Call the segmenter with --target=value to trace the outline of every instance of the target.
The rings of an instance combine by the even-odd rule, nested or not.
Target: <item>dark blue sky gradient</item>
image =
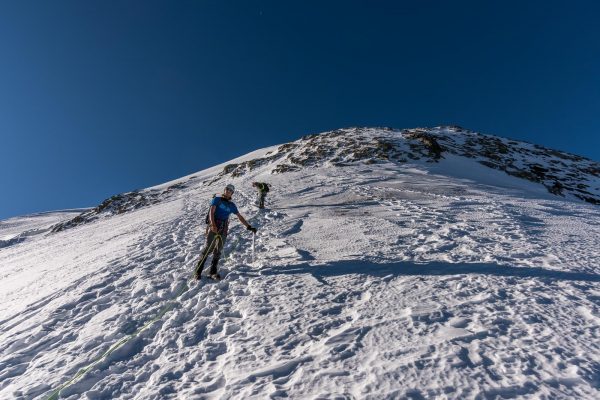
[[[92,206],[113,194],[158,184],[220,163],[255,149],[294,140],[303,135],[349,126],[391,126],[399,128],[456,124],[472,130],[533,142],[600,160],[600,7],[595,1],[295,1],[74,1],[4,1],[0,8],[0,218],[47,210]]]

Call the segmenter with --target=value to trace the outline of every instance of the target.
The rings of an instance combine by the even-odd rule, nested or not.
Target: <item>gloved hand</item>
[[[247,230],[251,231],[251,232],[255,233],[257,232],[257,228],[253,227],[249,225],[248,227],[247,225]]]

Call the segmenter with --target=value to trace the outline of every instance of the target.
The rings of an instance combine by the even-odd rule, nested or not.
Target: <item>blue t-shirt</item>
[[[225,200],[220,197],[216,197],[212,199],[210,206],[216,206],[215,215],[215,219],[220,220],[227,220],[231,214],[239,214],[238,210],[236,206],[233,202]]]

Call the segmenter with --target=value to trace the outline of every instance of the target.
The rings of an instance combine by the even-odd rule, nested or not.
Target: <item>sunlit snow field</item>
[[[202,184],[222,168],[214,168],[184,179],[192,183],[165,202],[49,235],[39,235],[0,249],[0,399],[45,398],[118,341],[135,332],[171,304],[171,310],[99,362],[82,377],[61,391],[60,399],[272,399],[527,398],[600,398],[600,207],[551,195],[544,187],[492,170],[465,158],[449,156],[437,163],[415,162],[311,168],[273,176],[268,165],[237,178]],[[252,235],[233,217],[221,269],[225,279],[218,283],[188,281],[204,241],[204,218],[210,198],[229,181],[238,187],[233,199],[244,216],[258,228],[253,262]],[[265,210],[257,210],[251,182],[257,180],[272,183]],[[0,238],[30,229],[28,217],[0,223]]]

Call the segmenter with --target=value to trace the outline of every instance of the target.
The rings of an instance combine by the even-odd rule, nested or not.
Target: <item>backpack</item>
[[[209,204],[208,211],[207,211],[205,219],[205,222],[208,226],[210,223],[210,209],[211,207],[209,202]],[[223,200],[224,201],[225,200],[221,198],[223,197],[218,197],[219,200],[217,204],[216,203],[217,208]],[[213,200],[216,196],[217,197],[216,193],[214,196],[213,194]]]
[[[270,188],[269,189],[269,184],[265,183],[261,183],[260,186],[261,184],[261,190],[266,193],[269,192]]]

